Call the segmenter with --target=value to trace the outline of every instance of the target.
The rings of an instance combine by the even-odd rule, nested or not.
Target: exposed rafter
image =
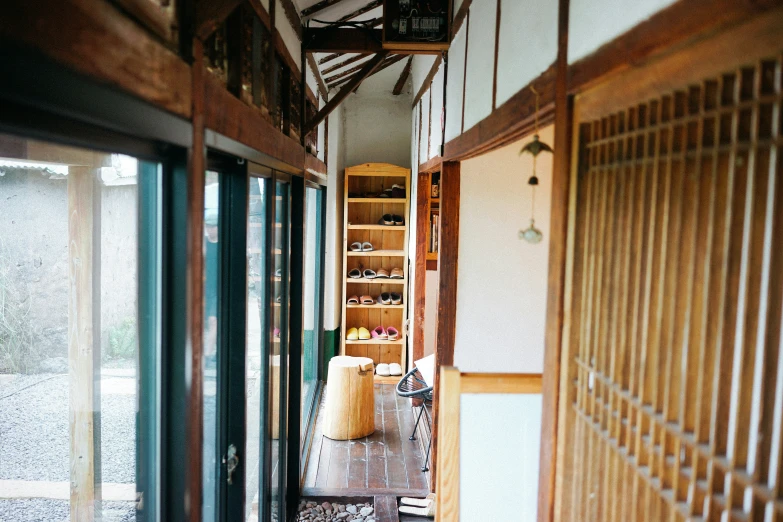
[[[382,50],[367,62],[363,67],[360,72],[353,76],[341,90],[333,96],[305,127],[302,131],[302,136],[304,137],[311,133],[352,91],[360,85],[363,80],[372,74],[375,69],[379,67],[386,57],[389,52],[385,50]]]
[[[351,64],[363,59],[369,55],[363,54],[359,54],[349,58],[331,66],[323,70],[321,74],[325,75],[329,74]]]
[[[312,70],[318,86],[319,92],[325,101],[328,97],[328,90],[325,84],[314,58],[312,54],[308,53],[305,53],[307,62]]]
[[[369,3],[363,7],[349,14],[344,16],[337,21],[339,22],[344,22],[352,20],[372,10],[382,6],[382,0],[374,0]]]
[[[410,56],[396,84],[393,90],[393,95],[400,95],[406,83],[411,71],[412,63],[413,56]]]
[[[301,41],[303,36],[302,29],[302,23],[297,9],[293,4],[292,0],[277,0],[281,3],[287,19]]]
[[[304,18],[310,17],[321,11],[339,3],[344,0],[322,0],[309,7],[302,10],[300,15]]]
[[[318,63],[321,65],[323,65],[338,58],[344,54],[345,53],[332,53],[320,59]],[[366,56],[366,53],[362,53],[363,56]]]
[[[207,1],[197,2],[195,6],[195,34],[200,40],[204,40],[210,36],[218,27],[234,10],[243,0],[215,0]]]
[[[391,55],[386,58],[368,77],[372,76],[393,65],[404,59],[407,55]],[[347,76],[329,85],[330,89],[331,88],[342,85],[351,80],[354,76]]]

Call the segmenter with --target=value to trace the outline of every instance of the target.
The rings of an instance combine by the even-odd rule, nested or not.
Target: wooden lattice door
[[[781,340],[783,296],[783,124],[780,54],[655,97],[642,104],[605,112],[602,117],[579,120],[579,99],[576,104],[575,138],[563,360],[561,456],[558,497],[559,521],[637,521],[678,520],[783,521],[783,362]]]

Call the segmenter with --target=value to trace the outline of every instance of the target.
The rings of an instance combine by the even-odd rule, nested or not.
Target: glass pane
[[[220,177],[217,172],[207,170],[205,184],[204,227],[203,253],[204,257],[204,319],[203,342],[204,360],[203,369],[203,450],[202,489],[203,487],[202,519],[206,521],[216,521],[216,509],[218,496],[217,479],[219,475],[217,449],[216,445],[218,429],[216,414],[218,392],[217,388],[218,306],[219,278],[219,201]]]
[[[301,436],[303,439],[307,431],[315,393],[317,386],[320,347],[321,315],[320,309],[321,303],[321,231],[321,203],[322,191],[308,186],[306,193],[304,303],[304,342],[302,356],[302,406]]]
[[[0,144],[4,158],[0,160],[0,256],[0,481],[13,481],[17,495],[0,499],[0,520],[83,520],[87,512],[102,520],[136,520],[136,495],[145,500],[145,508],[155,508],[154,479],[158,476],[157,415],[157,388],[159,381],[158,286],[160,210],[158,197],[159,167],[155,164],[138,162],[135,158],[1,135]],[[140,294],[138,273],[145,274]]]
[[[275,262],[274,289],[271,296],[273,309],[273,341],[270,362],[270,414],[272,474],[270,484],[271,519],[276,522],[285,520],[282,498],[284,494],[285,468],[285,442],[286,410],[287,398],[286,393],[288,344],[289,274],[289,186],[281,182],[276,182],[274,239],[275,243],[274,258]]]
[[[264,402],[262,397],[268,377],[267,366],[261,362],[268,360],[267,323],[268,303],[265,298],[268,286],[268,276],[266,268],[267,244],[267,201],[267,179],[251,177],[249,181],[249,211],[247,223],[247,289],[246,372],[246,485],[245,520],[259,521],[259,493],[264,487],[260,470],[260,463],[264,461],[263,457],[266,441],[261,438],[261,419],[265,418]]]

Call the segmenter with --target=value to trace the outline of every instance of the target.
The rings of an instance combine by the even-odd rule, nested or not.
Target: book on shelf
[[[430,240],[429,251],[432,253],[438,253],[438,247],[439,214],[433,213],[431,216],[431,225]]]

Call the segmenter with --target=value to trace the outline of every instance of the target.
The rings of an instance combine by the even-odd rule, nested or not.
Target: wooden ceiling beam
[[[243,0],[213,0],[196,2],[195,9],[195,36],[201,40],[204,40],[209,37]]]
[[[352,91],[360,85],[363,80],[372,74],[375,69],[381,65],[389,52],[385,50],[382,50],[368,61],[363,67],[360,72],[353,76],[349,82],[337,93],[336,93],[305,127],[302,132],[302,136],[305,137],[316,129],[317,127]]]
[[[406,55],[393,55],[387,57],[368,77],[372,76],[380,72],[386,68],[404,59]],[[331,88],[344,84],[353,78],[353,76],[348,76],[340,79],[328,85]]]
[[[411,71],[412,66],[412,62],[413,56],[410,56],[403,70],[394,87],[393,92],[394,96],[400,95],[406,83]]]
[[[326,86],[321,73],[318,68],[318,66],[312,54],[308,53],[305,53],[307,62],[312,70],[316,80],[318,87],[320,93],[325,101],[328,97],[328,90]]]
[[[323,65],[338,58],[344,54],[346,53],[332,53],[320,59],[318,63],[321,65]],[[366,53],[361,53],[361,54],[366,56]]]
[[[291,0],[278,0],[282,5],[287,19],[297,35],[300,41],[302,41],[303,35],[302,22],[297,9]]]
[[[363,7],[349,14],[344,16],[337,21],[339,22],[346,22],[354,19],[364,14],[377,8],[382,6],[382,0],[374,0],[367,4]]]
[[[369,56],[365,54],[358,54],[358,55],[348,58],[323,70],[321,74],[325,75],[329,74],[341,68],[356,62]]]
[[[354,53],[374,54],[382,51],[382,31],[378,29],[357,29],[332,27],[324,28],[305,28],[304,33],[303,44],[307,52]]]
[[[307,18],[312,16],[321,11],[339,3],[344,0],[323,0],[311,6],[302,10],[301,13],[302,18]]]

